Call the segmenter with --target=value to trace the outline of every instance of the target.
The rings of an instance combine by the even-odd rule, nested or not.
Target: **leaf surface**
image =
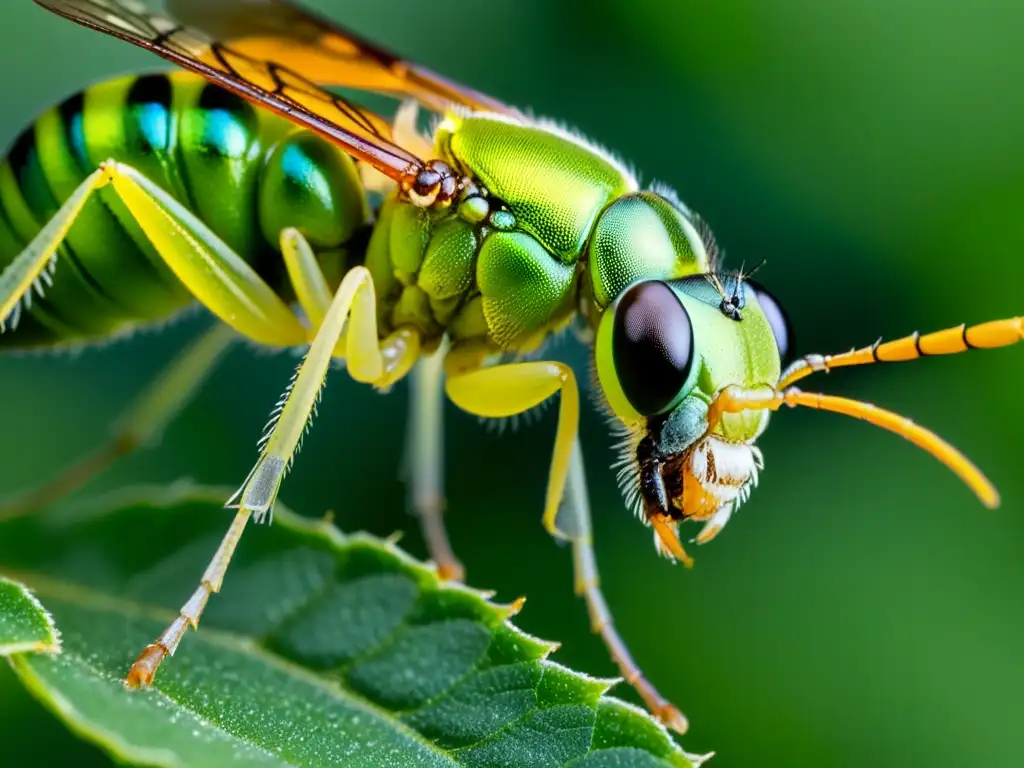
[[[60,651],[60,638],[52,618],[38,601],[25,586],[10,579],[0,577],[0,656],[9,656],[13,654],[29,652],[41,652],[54,653]]]
[[[192,589],[228,523],[224,491],[180,485],[160,491],[139,489],[77,509],[0,524],[0,568],[31,585],[52,613],[64,639],[60,655],[18,654],[10,661],[24,684],[72,728],[128,763],[157,766],[525,766],[648,767],[692,765],[690,759],[663,728],[638,709],[605,695],[610,683],[569,670],[547,659],[554,646],[523,633],[507,620],[520,607],[493,604],[482,592],[439,582],[432,569],[411,559],[389,542],[362,535],[344,536],[326,522],[305,520],[279,507],[271,528],[253,526],[243,538],[221,594],[213,597],[198,633],[190,633],[148,690],[127,690],[120,682],[135,655],[160,632]]]

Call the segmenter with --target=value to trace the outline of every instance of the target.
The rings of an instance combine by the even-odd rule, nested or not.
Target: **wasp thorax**
[[[622,196],[607,207],[599,216],[588,246],[588,260],[595,299],[600,306],[607,306],[627,287],[638,279],[671,279],[707,271],[709,267],[707,248],[694,223],[680,209],[655,192],[644,191]]]

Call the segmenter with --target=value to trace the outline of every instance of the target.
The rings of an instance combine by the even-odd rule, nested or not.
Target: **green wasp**
[[[643,675],[618,634],[599,588],[579,439],[580,388],[572,368],[542,357],[544,341],[570,326],[593,351],[593,388],[622,433],[618,470],[627,505],[650,527],[659,553],[690,565],[678,535],[681,521],[701,522],[697,543],[711,540],[747,499],[764,464],[756,441],[780,406],[805,406],[854,416],[901,435],[938,457],[992,507],[999,497],[984,476],[949,444],[905,418],[865,403],[801,391],[792,385],[816,371],[1013,344],[1024,336],[1022,317],[912,336],[832,356],[808,355],[783,369],[791,338],[784,312],[770,293],[743,273],[723,270],[710,228],[668,188],[643,189],[623,162],[575,134],[409,63],[283,0],[206,3],[171,0],[170,5],[191,27],[152,13],[133,0],[36,0],[55,13],[149,50],[187,71],[118,79],[88,88],[45,113],[15,142],[0,169],[0,346],[58,348],[102,341],[166,319],[197,302],[221,321],[168,368],[127,412],[114,440],[41,488],[12,501],[5,514],[23,514],[70,490],[162,429],[238,336],[271,347],[309,347],[259,441],[259,459],[228,505],[238,512],[197,587],[176,618],[130,667],[127,683],[146,686],[218,589],[248,519],[269,520],[278,491],[311,420],[331,361],[343,360],[350,377],[383,391],[410,375],[412,494],[436,566],[446,578],[463,576],[442,525],[441,393],[472,415],[501,418],[523,413],[559,394],[558,423],[543,516],[546,531],[572,543],[577,589],[621,673],[664,724],[683,732],[687,720]],[[378,92],[404,100],[394,121],[386,120],[334,92],[338,88]],[[416,108],[438,113],[431,137],[417,133]]]

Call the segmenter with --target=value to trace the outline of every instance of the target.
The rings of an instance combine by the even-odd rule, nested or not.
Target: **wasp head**
[[[738,275],[697,275],[675,280],[645,280],[632,284],[618,297],[601,320],[595,345],[595,366],[600,388],[623,433],[618,476],[628,503],[655,531],[657,551],[689,562],[676,534],[680,523],[689,520],[705,523],[696,540],[702,544],[717,535],[754,488],[763,465],[762,453],[754,444],[768,424],[769,411],[755,409],[725,414],[712,425],[708,415],[717,394],[727,386],[772,386],[777,383],[790,336],[783,312],[773,298],[762,288]]]

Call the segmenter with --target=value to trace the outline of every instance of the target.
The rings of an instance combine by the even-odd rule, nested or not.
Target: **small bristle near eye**
[[[612,463],[611,467],[616,473],[616,481],[628,509],[641,520],[645,520],[640,489],[640,467],[636,457],[637,446],[643,435],[643,430],[639,427],[630,429],[618,422],[615,449],[619,457]]]
[[[713,273],[719,271],[720,251],[719,246],[710,225],[701,217],[697,214],[693,214],[693,221],[698,234],[703,242],[708,259],[708,271]]]

